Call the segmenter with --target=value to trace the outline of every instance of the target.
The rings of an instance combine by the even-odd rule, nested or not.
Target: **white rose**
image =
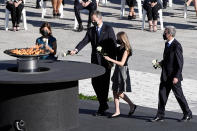
[[[47,45],[48,43],[48,39],[47,38],[43,38],[43,42]]]
[[[43,42],[46,42],[48,40],[45,38],[43,38]]]
[[[156,65],[157,61],[155,58],[153,61],[152,59],[152,64],[155,65]]]
[[[157,68],[161,68],[161,67],[157,59],[155,60],[156,59],[152,60],[153,67],[156,69]]]
[[[98,46],[97,49],[98,52],[101,52],[102,51],[102,47],[100,46]]]

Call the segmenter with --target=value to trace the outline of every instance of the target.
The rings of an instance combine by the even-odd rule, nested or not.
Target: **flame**
[[[10,50],[11,53],[19,55],[34,55],[45,54],[45,50],[40,48],[42,46],[36,45],[30,48],[16,49]]]

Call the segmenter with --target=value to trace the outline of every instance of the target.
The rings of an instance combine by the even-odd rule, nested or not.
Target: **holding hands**
[[[73,49],[75,50],[71,50],[70,53],[70,55],[75,55],[77,52],[77,50]]]

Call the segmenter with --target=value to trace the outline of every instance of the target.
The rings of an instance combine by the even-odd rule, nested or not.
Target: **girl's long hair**
[[[120,40],[124,46],[126,50],[127,51],[128,51],[129,56],[132,56],[133,52],[131,47],[130,44],[127,34],[124,32],[118,32],[117,37],[117,39],[121,39]]]

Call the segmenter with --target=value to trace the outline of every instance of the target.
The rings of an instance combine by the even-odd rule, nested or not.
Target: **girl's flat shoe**
[[[111,115],[107,117],[109,118],[115,118],[120,117],[120,113],[119,115],[114,115],[116,116]]]

